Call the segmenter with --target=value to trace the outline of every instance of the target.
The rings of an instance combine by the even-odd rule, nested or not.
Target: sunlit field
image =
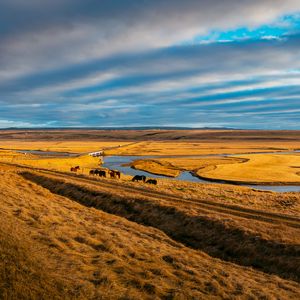
[[[121,145],[125,145],[129,142],[109,141],[111,142],[85,141],[79,141],[81,140],[73,141],[29,141],[9,140],[5,140],[0,142],[0,148],[4,149],[23,150],[33,150],[61,152],[79,153],[83,153],[97,151],[107,148],[114,147],[118,147]]]
[[[62,157],[56,158],[50,157],[46,157],[31,154],[27,154],[19,153],[12,151],[0,151],[0,161],[8,163],[47,169],[53,170],[64,171],[70,171],[71,167],[80,166],[79,173],[84,174],[88,174],[91,169],[96,168],[101,166],[101,159],[88,155],[84,155],[76,157]]]
[[[0,298],[7,299],[42,299],[186,299],[232,298],[233,294],[242,299],[297,299],[300,295],[299,251],[300,223],[300,193],[292,192],[287,193],[265,192],[251,188],[226,184],[207,184],[162,178],[157,178],[157,185],[131,181],[132,176],[122,174],[120,178],[104,178],[88,175],[91,169],[102,168],[102,158],[89,156],[87,152],[104,149],[104,154],[139,155],[142,158],[131,163],[135,169],[176,178],[182,171],[189,171],[204,177],[214,179],[252,181],[257,179],[279,184],[299,181],[300,154],[239,154],[227,157],[218,155],[226,152],[230,154],[256,152],[291,151],[295,149],[291,143],[276,149],[276,143],[251,143],[237,142],[230,148],[227,143],[204,143],[188,141],[131,141],[121,142],[42,141],[26,142],[12,140],[0,143],[0,253],[3,258],[0,262]],[[68,157],[47,157],[40,155],[2,149],[11,149],[71,152],[79,155]],[[78,165],[80,169],[75,173],[69,169]],[[140,155],[154,155],[145,159]],[[215,154],[211,156],[196,156],[202,154]]]
[[[131,164],[134,168],[152,173],[175,177],[179,175],[181,171],[191,171],[203,178],[211,180],[222,180],[227,181],[248,183],[287,184],[300,184],[300,155],[296,154],[295,155],[283,154],[278,155],[270,154],[252,154],[250,155],[237,155],[233,157],[218,157],[196,158],[180,158],[176,157],[152,159],[136,160]]]
[[[197,172],[198,170],[203,168],[214,167],[220,164],[228,164],[239,163],[245,161],[244,159],[236,158],[218,157],[214,156],[214,157],[199,158],[179,157],[171,157],[152,159],[136,160],[131,164],[133,168],[156,174],[165,175],[171,177],[175,177],[179,175],[181,171],[193,171]]]
[[[212,179],[228,180],[233,181],[239,181],[253,183],[260,183],[264,182],[269,183],[281,183],[300,184],[300,155],[290,155],[284,154],[280,155],[268,154],[254,154],[256,155],[241,156],[241,159],[245,159],[246,161],[240,164],[235,163],[230,165],[220,164],[216,165],[213,169],[209,167],[201,169],[197,172],[200,176]]]
[[[223,206],[207,206],[198,197],[204,192],[217,203],[225,203],[237,195],[236,204],[240,201],[249,207],[243,198],[254,199],[266,208],[282,201],[295,200],[288,207],[299,212],[299,196],[295,194],[278,197],[272,193],[265,196],[246,188],[241,189],[227,186],[222,193],[217,186],[209,185],[203,189],[196,184],[184,185],[163,183],[161,187],[148,188],[140,184],[119,182],[117,190],[113,180],[85,181],[80,177],[51,173],[30,171],[26,169],[1,166],[1,195],[0,250],[5,258],[0,261],[0,279],[7,284],[1,288],[1,293],[19,298],[26,294],[34,299],[77,298],[96,298],[104,294],[114,297],[121,295],[130,295],[130,299],[145,299],[162,298],[171,294],[176,298],[195,298],[200,299],[212,294],[216,297],[229,298],[235,293],[243,295],[286,299],[299,297],[296,251],[294,244],[298,242],[299,232],[296,221],[285,219],[277,221],[276,216],[260,216],[259,211],[243,211],[242,206],[235,212],[223,207],[223,214],[218,210]],[[277,208],[277,212],[286,212],[283,202]],[[193,191],[191,197],[185,190]],[[280,251],[276,250],[279,245],[283,245]],[[270,223],[265,221],[270,218]]]
[[[253,142],[249,141],[245,142],[232,140],[226,141],[219,140],[221,141],[207,142],[200,142],[182,141],[178,142],[170,141],[145,141],[131,144],[131,145],[106,151],[107,154],[118,155],[168,155],[172,156],[181,155],[203,155],[226,154],[252,153],[263,152],[276,152],[291,151],[295,149],[300,149],[300,142],[278,142],[274,141],[262,142],[258,140]]]

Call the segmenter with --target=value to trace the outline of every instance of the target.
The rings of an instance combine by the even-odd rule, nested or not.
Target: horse
[[[74,167],[71,167],[70,170],[72,172],[76,172],[81,169],[80,168],[79,166],[78,166]]]
[[[157,180],[155,179],[148,179],[146,182],[146,183],[151,184],[157,185]]]
[[[103,170],[97,170],[98,172],[99,177],[106,177],[106,172]]]
[[[96,171],[97,170],[93,169],[89,171],[89,175],[97,175],[95,173]]]
[[[109,170],[110,179],[111,178],[115,178],[116,176],[116,172],[113,170]]]
[[[100,177],[106,177],[106,172],[103,170],[93,169],[91,170],[90,170],[89,174],[92,175],[98,175]]]
[[[132,182],[138,181],[136,182],[141,181],[145,182],[146,180],[146,176],[142,175],[136,175],[132,178]]]

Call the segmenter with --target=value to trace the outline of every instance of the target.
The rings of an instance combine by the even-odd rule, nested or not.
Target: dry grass
[[[99,158],[90,156],[88,155],[84,155],[76,157],[59,157],[61,158],[46,157],[35,155],[30,154],[24,155],[26,154],[19,153],[12,151],[5,151],[1,150],[0,153],[0,161],[15,164],[26,166],[30,166],[38,168],[43,168],[52,170],[65,171],[70,171],[70,168],[79,165],[81,169],[77,172],[83,174],[88,174],[90,169],[96,168],[101,166],[102,162]]]
[[[292,142],[288,141],[284,142],[274,140],[270,141],[258,140],[252,141],[227,140],[211,141],[181,141],[177,142],[173,141],[145,141],[131,144],[131,145],[106,151],[107,154],[116,155],[166,155],[170,156],[183,155],[203,155],[226,154],[233,154],[263,152],[276,152],[292,150],[300,146],[300,142]]]
[[[199,169],[204,168],[213,167],[220,164],[230,164],[244,162],[245,159],[236,158],[218,157],[194,158],[183,157],[171,157],[169,158],[151,159],[137,160],[131,163],[131,165],[133,168],[149,172],[155,174],[163,175],[171,177],[177,177],[181,171],[195,171],[195,172]]]
[[[300,184],[300,155],[280,154],[281,155],[269,154],[252,154],[238,157],[227,157],[185,158],[174,157],[157,159],[136,160],[130,165],[134,168],[156,174],[174,177],[178,176],[181,171],[192,171],[200,177],[209,180],[234,182],[254,184],[296,184]]]
[[[299,260],[300,228],[300,193],[283,193],[263,192],[231,185],[203,184],[160,179],[157,186],[131,182],[129,176],[122,176],[121,180],[102,179],[86,175],[89,169],[98,166],[99,160],[88,156],[69,158],[45,158],[8,151],[0,151],[0,247],[0,299],[221,299],[300,299],[300,264]],[[293,149],[298,146],[296,136],[290,133],[278,140],[261,141],[259,136],[252,140],[254,133],[245,133],[243,141],[236,141],[236,132],[222,134],[229,134],[228,140],[201,142],[140,142],[115,149],[123,154],[169,154],[238,153],[275,150]],[[188,158],[184,157],[158,158],[147,162],[143,161],[136,166],[159,173],[172,171],[175,175],[181,170],[202,170],[208,172],[221,166],[238,168],[248,156],[243,154],[241,158]],[[28,142],[22,146],[18,139],[24,132],[6,133],[16,139],[3,146],[26,148],[30,145],[37,151],[38,142],[42,150],[79,152],[99,150],[97,140],[89,143],[60,140],[69,135],[74,139],[75,133],[56,132],[59,142],[47,140],[47,134],[40,132],[45,141]],[[297,173],[298,161],[285,155],[270,155],[276,157],[285,157],[286,161],[269,161],[264,172],[268,174],[275,162],[288,177],[289,168]],[[178,132],[164,131],[133,133],[140,136],[177,138]],[[76,165],[83,167],[83,173],[71,174],[69,168]],[[221,134],[216,130],[207,134],[207,139],[214,134]],[[94,138],[104,133],[90,132]],[[77,136],[85,136],[85,132],[76,132]],[[37,133],[28,133],[33,140]],[[128,140],[132,136],[126,132]],[[195,134],[191,130],[187,135]]]
[[[136,160],[130,164],[132,168],[149,172],[155,174],[163,175],[171,177],[176,177],[180,174],[180,170],[169,163],[156,160],[150,160],[146,159],[148,160]]]
[[[84,141],[84,144],[81,140],[69,141],[56,141],[50,140],[40,141],[12,140],[1,140],[0,144],[0,148],[4,149],[21,150],[33,150],[48,151],[61,152],[80,153],[84,153],[89,152],[98,151],[102,149],[113,147],[117,147],[120,145],[125,145],[129,142],[115,141],[110,141],[106,142],[100,141]]]
[[[10,299],[34,299],[49,298],[69,299],[180,299],[237,298],[254,299],[265,298],[295,299],[299,297],[300,284],[251,269],[210,257],[199,250],[193,250],[169,238],[162,231],[131,222],[123,218],[84,206],[71,200],[74,192],[78,193],[78,183],[71,189],[67,182],[60,187],[56,185],[47,188],[59,188],[69,196],[63,197],[52,193],[48,190],[15,174],[20,169],[1,165],[0,195],[1,199],[0,220],[0,231],[1,235],[0,254],[8,253],[7,259],[1,260],[0,267],[1,280],[0,295]],[[145,205],[149,204],[148,221],[152,211],[158,204],[132,198],[132,194],[127,193],[121,185],[110,188],[108,194],[100,193],[101,185],[90,187],[92,194],[86,195],[81,201],[95,201],[110,202],[112,210],[119,207],[122,199],[134,200],[129,208],[144,208],[143,219],[148,215]],[[174,222],[179,211],[159,205],[162,210],[162,221],[169,211],[169,217],[164,221],[173,220],[168,226],[171,230],[176,228]],[[47,175],[47,179],[42,181],[44,185],[51,183],[51,176]],[[138,185],[130,183],[123,184],[134,187]],[[81,178],[77,177],[75,181],[80,183]],[[72,184],[71,177],[65,177]],[[10,228],[6,224],[15,224]],[[180,218],[191,218],[187,215]],[[136,215],[133,210],[131,214]]]
[[[56,143],[58,142],[75,141],[93,142],[114,141],[188,141],[218,143],[227,143],[230,149],[230,144],[238,142],[245,143],[257,143],[264,147],[273,143],[280,149],[288,147],[296,147],[300,148],[300,138],[299,131],[285,131],[239,130],[169,130],[165,129],[155,130],[98,130],[79,129],[63,130],[58,129],[44,130],[1,130],[0,135],[0,140],[5,141],[44,141]]]
[[[203,168],[198,171],[197,174],[205,178],[252,183],[260,183],[285,184],[289,183],[292,184],[300,184],[300,155],[292,155],[256,154],[254,155],[243,156],[240,158],[247,160],[247,161],[241,164],[233,164],[227,165],[223,164],[219,164],[212,168]]]

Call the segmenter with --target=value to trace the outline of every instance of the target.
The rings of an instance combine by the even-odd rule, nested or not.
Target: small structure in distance
[[[89,153],[90,156],[95,157],[100,157],[104,155],[104,151],[96,151],[98,152],[93,152]]]

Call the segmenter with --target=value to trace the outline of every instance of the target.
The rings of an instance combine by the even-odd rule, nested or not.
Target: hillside
[[[292,193],[281,196],[282,206],[277,206],[277,212],[273,213],[280,197],[273,193],[259,193],[246,188],[227,186],[226,191],[232,197],[210,201],[221,193],[215,185],[200,186],[179,182],[171,188],[166,180],[157,187],[123,181],[91,178],[53,171],[40,171],[31,167],[24,168],[2,164],[0,168],[0,192],[1,198],[0,221],[0,252],[3,258],[0,264],[0,298],[25,299],[157,299],[184,299],[231,298],[260,299],[265,298],[296,299],[300,296],[299,249],[300,224],[299,213],[299,193]],[[231,199],[236,197],[234,206]]]

